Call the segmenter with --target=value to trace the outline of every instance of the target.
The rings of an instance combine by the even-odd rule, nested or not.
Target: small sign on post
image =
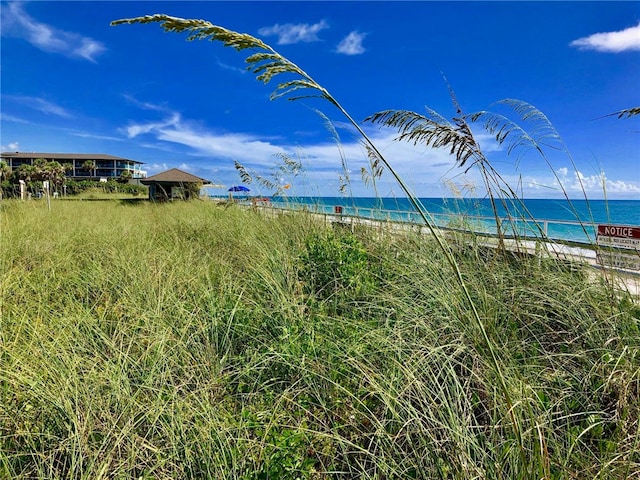
[[[634,270],[640,270],[640,227],[617,225],[598,225],[597,232],[597,245],[610,248],[600,250],[597,253],[597,262],[602,265]]]

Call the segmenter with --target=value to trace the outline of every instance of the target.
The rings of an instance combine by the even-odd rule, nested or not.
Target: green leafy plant
[[[362,243],[351,232],[343,232],[337,233],[329,232],[322,234],[312,234],[305,242],[305,250],[301,258],[300,278],[304,283],[308,293],[321,300],[333,299],[339,302],[349,298],[354,302],[373,290],[374,281],[371,273],[369,256]]]

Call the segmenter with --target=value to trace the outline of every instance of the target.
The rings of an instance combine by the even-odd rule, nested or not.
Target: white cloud
[[[446,149],[433,149],[421,146],[414,146],[410,143],[393,141],[397,134],[389,130],[373,128],[366,133],[391,166],[410,188],[420,196],[440,196],[444,189],[443,185],[454,179],[462,184],[479,183],[474,169],[466,175],[456,168],[454,160]],[[322,189],[324,195],[336,195],[338,187],[338,176],[343,174],[341,163],[336,144],[331,141],[320,144],[301,145],[299,149],[310,180]],[[343,140],[341,148],[344,153],[354,196],[370,196],[374,194],[372,187],[365,186],[362,179],[361,168],[370,168],[365,148],[359,140],[351,140],[347,141]],[[377,181],[378,192],[382,195],[402,195],[400,187],[386,167],[382,176]]]
[[[167,163],[155,163],[151,164],[145,164],[144,166],[147,171],[149,175],[152,175],[169,169],[174,167],[170,167]]]
[[[27,120],[0,112],[0,119],[4,122],[9,122],[25,124],[29,124],[33,123]]]
[[[141,140],[140,145],[161,148],[171,145],[187,147],[186,155],[200,158],[177,167],[205,177],[213,166],[220,169],[216,174],[224,182],[238,182],[233,166],[234,159],[260,175],[269,175],[279,162],[275,154],[285,154],[301,160],[305,169],[305,188],[316,187],[321,195],[338,195],[339,176],[343,174],[340,153],[337,145],[332,141],[296,145],[280,143],[272,138],[265,138],[249,133],[235,133],[218,132],[182,118],[179,113],[173,112],[160,121],[132,123],[123,129],[129,138]],[[477,168],[471,168],[466,172],[456,166],[455,160],[446,148],[434,149],[393,140],[398,134],[390,129],[366,126],[367,134],[399,175],[416,194],[423,197],[460,195],[483,196],[484,192],[483,181]],[[585,190],[590,199],[604,196],[603,181],[609,198],[637,198],[640,193],[640,183],[626,180],[609,179],[603,174],[588,175],[563,167],[556,169],[558,179],[550,172],[537,175],[522,175],[508,172],[513,166],[504,165],[502,177],[525,198],[551,198],[563,196],[562,188],[573,198],[580,198]],[[373,190],[363,184],[361,169],[369,167],[366,151],[359,139],[350,135],[351,127],[339,123],[334,124],[342,138],[340,149],[345,157],[354,195],[373,195]],[[377,184],[380,195],[401,195],[401,188],[386,168]],[[501,148],[489,134],[478,134],[477,138],[485,152],[497,150]],[[292,190],[290,194],[301,194]]]
[[[227,70],[244,75],[248,72],[247,70],[242,68],[230,65],[223,62],[218,59],[216,59],[216,64],[220,67],[226,70]]]
[[[134,138],[143,135],[152,135],[156,140],[186,146],[193,150],[194,154],[232,160],[237,160],[241,162],[255,162],[272,156],[276,153],[283,153],[284,149],[249,134],[239,133],[217,133],[195,126],[190,122],[183,120],[179,113],[174,113],[160,122],[132,123],[123,129],[129,138]]]
[[[363,41],[367,34],[356,32],[358,31],[351,31],[338,45],[336,51],[343,54],[348,55],[357,55],[362,54],[366,51],[362,44]]]
[[[7,145],[1,145],[0,148],[2,152],[15,152],[19,151],[19,143],[17,142],[12,142]]]
[[[77,33],[60,30],[52,26],[37,21],[25,12],[21,3],[14,2],[0,6],[0,13],[2,20],[2,35],[22,38],[43,51],[60,54],[73,58],[83,59],[96,63],[96,57],[106,50],[105,46],[100,42]]]
[[[573,177],[572,181],[567,182],[568,186],[571,190],[578,191],[583,187],[587,193],[603,193],[606,191],[607,194],[640,194],[640,184],[637,182],[631,182],[620,180],[609,180],[604,172],[598,174],[586,176],[581,171],[573,172]]]
[[[72,118],[73,116],[69,111],[58,105],[38,97],[34,97],[14,95],[5,95],[2,99],[15,102],[32,109],[48,115],[53,115],[64,118]]]
[[[188,147],[187,155],[201,157],[197,164],[209,166],[214,163],[233,176],[233,161],[235,160],[262,175],[267,175],[278,162],[276,154],[285,154],[301,159],[307,172],[308,180],[331,194],[337,194],[338,175],[342,174],[341,160],[338,148],[333,141],[302,145],[278,144],[274,139],[264,138],[248,133],[228,133],[211,130],[184,119],[178,112],[172,112],[161,121],[133,122],[120,130],[129,138],[141,140],[139,145],[157,149],[170,144]],[[454,161],[445,149],[435,150],[393,141],[397,133],[387,130],[374,128],[369,134],[385,156],[402,177],[410,180],[412,188],[418,189],[425,185],[438,187],[454,166]],[[364,195],[373,193],[361,185],[361,167],[369,167],[366,152],[359,140],[343,135],[351,140],[341,142],[340,147],[345,155],[352,182],[359,185]],[[386,192],[398,187],[386,171],[385,179],[380,182]],[[336,128],[343,129],[341,125],[336,124]]]
[[[312,25],[306,24],[293,24],[289,23],[280,25],[278,24],[268,27],[263,27],[259,29],[258,34],[265,36],[278,36],[277,44],[293,44],[301,42],[310,42],[319,41],[318,34],[320,31],[330,27],[324,19],[323,20]]]
[[[133,123],[128,126],[124,129],[126,134],[129,138],[133,138],[137,136],[142,134],[146,134],[155,131],[160,131],[166,127],[170,127],[179,123],[180,121],[180,115],[175,111],[171,116],[163,121],[159,122],[152,122],[139,124]]]
[[[569,45],[584,50],[594,50],[602,52],[608,52],[617,53],[629,50],[640,50],[640,23],[636,26],[619,31],[612,32],[598,33],[572,41]]]
[[[133,95],[126,94],[121,95],[129,102],[141,109],[161,112],[162,113],[171,113],[171,110],[167,107],[163,105],[159,105],[148,102],[142,102],[136,99]]]
[[[614,180],[607,178],[606,173],[602,172],[586,176],[583,172],[564,167],[555,169],[555,177],[552,173],[541,176],[526,176],[521,179],[525,189],[525,196],[563,196],[563,189],[570,198],[578,198],[586,194],[588,198],[602,198],[606,196],[610,198],[637,198],[640,193],[640,182],[624,180]],[[513,177],[504,177],[514,184],[517,180]]]
[[[96,134],[85,132],[76,131],[72,131],[71,134],[72,135],[83,138],[89,138],[101,140],[118,141],[123,141],[123,139],[124,138],[105,135]]]
[[[473,131],[474,138],[479,145],[482,151],[485,153],[504,151],[504,145],[501,144],[496,140],[495,135],[480,131]]]

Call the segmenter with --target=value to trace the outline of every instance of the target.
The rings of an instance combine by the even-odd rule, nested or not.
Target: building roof
[[[140,182],[146,185],[152,183],[195,183],[208,184],[212,182],[175,168],[168,170],[149,177],[148,177]]]
[[[114,160],[127,161],[135,163],[142,164],[142,162],[106,154],[93,154],[71,153],[58,153],[36,152],[2,152],[0,155],[2,158],[25,159],[33,159],[42,158],[50,160]]]

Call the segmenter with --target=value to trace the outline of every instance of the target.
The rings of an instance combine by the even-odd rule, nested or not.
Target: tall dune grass
[[[161,14],[112,21],[112,25],[159,23],[165,32],[186,33],[189,41],[200,40],[219,41],[225,46],[240,51],[250,50],[251,54],[246,58],[247,68],[256,74],[256,78],[266,84],[277,78],[280,82],[271,95],[271,99],[286,98],[294,101],[303,98],[314,97],[324,100],[338,111],[356,131],[367,153],[371,172],[364,171],[367,183],[372,182],[375,190],[375,179],[386,169],[396,181],[429,230],[452,270],[472,315],[471,319],[475,324],[490,354],[497,381],[506,402],[522,463],[527,463],[525,450],[518,421],[514,414],[515,405],[505,381],[498,355],[488,337],[482,319],[449,244],[442,236],[440,231],[430,214],[387,158],[381,152],[360,125],[328,90],[313,79],[308,73],[258,38],[231,30],[200,19],[184,19]],[[498,235],[498,249],[504,253],[503,235],[497,207],[497,200],[508,206],[504,199],[509,193],[499,174],[484,155],[469,125],[470,118],[463,113],[451,89],[451,97],[457,112],[453,125],[435,112],[430,111],[432,118],[420,119],[416,130],[416,116],[411,112],[406,120],[406,112],[402,112],[402,120],[388,122],[388,112],[374,115],[373,120],[399,128],[401,141],[406,132],[413,143],[424,142],[431,147],[448,147],[458,166],[462,167],[468,162],[479,169],[493,207]],[[488,122],[491,133],[498,132],[497,138],[502,144],[514,129],[509,122],[507,127],[496,126],[494,115]],[[524,106],[524,116],[530,116],[528,106]],[[521,134],[520,138],[529,144],[529,137]]]
[[[278,85],[273,97],[315,94],[335,106],[360,133],[370,155],[372,173],[384,165],[398,181],[434,235],[396,234],[326,227],[304,213],[268,218],[258,212],[197,202],[131,206],[96,202],[57,203],[50,213],[36,203],[3,203],[2,220],[0,473],[6,477],[87,478],[626,478],[640,475],[638,416],[640,393],[640,310],[632,298],[579,267],[544,259],[510,255],[446,237],[430,222],[428,213],[367,136],[330,93],[299,68],[257,39],[200,21],[153,15],[114,23],[162,22],[166,31],[188,32],[192,39],[215,39],[238,50],[257,49],[246,61],[264,83],[284,72],[295,77]],[[427,144],[442,142],[455,150],[461,167],[468,159],[479,166],[501,202],[509,193],[476,145],[465,117],[456,125],[428,121]],[[496,118],[482,113],[477,116],[502,135]],[[382,112],[376,120],[384,124],[394,114]]]
[[[472,312],[449,262],[431,237],[333,229],[302,213],[268,218],[253,211],[203,202],[127,205],[110,202],[55,202],[50,213],[42,202],[2,202],[1,211],[0,478],[456,478],[634,478],[640,474],[638,418],[640,403],[640,308],[625,292],[614,292],[582,270],[540,259],[507,260],[488,251],[452,244],[452,251],[477,312]],[[500,375],[513,404],[507,403],[496,376]],[[484,334],[473,317],[481,317]],[[499,372],[492,352],[498,352]]]

